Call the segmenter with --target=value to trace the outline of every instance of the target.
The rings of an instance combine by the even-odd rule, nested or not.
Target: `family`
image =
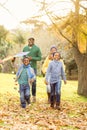
[[[42,58],[41,50],[40,49],[35,43],[35,39],[32,37],[28,39],[28,45],[27,45],[23,48],[23,52],[30,52],[27,55],[23,56],[22,61],[22,63],[18,70],[16,74],[16,81],[18,81],[19,87],[20,99],[20,103],[22,108],[26,108],[26,105],[31,103],[30,93],[30,89],[31,89],[32,97],[32,102],[36,102],[36,84],[37,66],[37,61],[40,61]],[[49,103],[51,108],[60,110],[61,90],[61,81],[64,80],[65,85],[66,83],[66,78],[63,65],[63,62],[61,62],[61,56],[59,52],[57,50],[56,46],[51,46],[49,53],[42,66],[41,72],[45,75],[45,81],[44,81],[46,85],[47,90],[48,102]]]

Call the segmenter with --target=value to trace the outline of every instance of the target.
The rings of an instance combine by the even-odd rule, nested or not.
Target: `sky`
[[[39,14],[38,10],[39,6],[40,5],[36,5],[34,2],[34,0],[0,0],[0,4],[5,5],[4,6],[4,8],[0,5],[0,25],[4,25],[6,29],[7,28],[8,30],[18,27],[16,26],[21,26],[20,21],[26,20],[27,19],[37,14]],[[59,6],[56,6],[56,1],[59,1],[57,0],[49,0],[51,4],[51,1],[55,2],[54,3],[54,7],[52,2],[52,6],[50,8],[55,10],[55,12],[59,13],[61,15],[67,14],[65,13],[68,12],[72,9],[72,5],[68,2],[64,2],[63,4],[60,2]],[[47,17],[48,16],[44,16],[43,19],[48,23],[50,22]],[[67,11],[63,10],[63,8],[67,8]],[[62,12],[61,10],[62,8]]]
[[[4,25],[7,29],[10,29],[15,27],[20,24],[19,23],[19,22],[32,16],[33,16],[34,12],[36,12],[37,9],[36,9],[35,5],[34,5],[32,0],[8,0],[7,3],[6,0],[0,0],[0,2],[2,5],[5,1],[6,3],[4,6],[6,8],[2,8],[0,5],[0,25]],[[8,8],[9,12],[7,10]]]

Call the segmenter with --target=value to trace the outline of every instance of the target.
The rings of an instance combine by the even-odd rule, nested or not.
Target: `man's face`
[[[30,62],[28,58],[25,58],[23,59],[23,63],[26,67]]]
[[[30,39],[28,41],[28,45],[31,46],[33,46],[34,42],[34,40]]]

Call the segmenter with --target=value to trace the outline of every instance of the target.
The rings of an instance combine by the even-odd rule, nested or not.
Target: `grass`
[[[67,83],[65,86],[63,82],[62,81],[61,99],[62,97],[61,107],[61,111],[51,109],[49,104],[47,104],[47,97],[46,90],[46,86],[44,83],[44,78],[42,77],[37,77],[37,102],[35,103],[31,103],[31,105],[29,106],[24,110],[20,108],[19,94],[18,91],[19,86],[17,85],[15,85],[14,79],[15,75],[9,74],[5,74],[1,73],[0,76],[0,128],[2,128],[2,130],[13,129],[21,130],[30,128],[32,130],[35,128],[35,130],[74,130],[85,129],[87,125],[86,119],[87,107],[87,98],[80,96],[77,94],[78,82],[76,81],[67,81]]]
[[[62,100],[65,100],[75,102],[87,102],[87,98],[83,97],[84,96],[80,96],[77,94],[78,82],[79,81],[74,81],[70,80],[72,81],[67,81],[67,83],[65,86],[63,82],[62,83],[61,96]],[[19,86],[17,85],[15,85],[14,79],[15,75],[11,74],[5,74],[1,73],[0,76],[0,92],[1,94],[8,93],[13,94],[17,96],[19,96],[18,89]],[[47,98],[46,91],[46,85],[44,83],[44,78],[42,77],[37,77],[37,98],[42,99],[44,98],[45,99]]]

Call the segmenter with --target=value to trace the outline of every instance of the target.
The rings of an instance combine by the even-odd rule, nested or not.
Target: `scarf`
[[[18,80],[18,78],[19,78],[23,70],[23,68],[26,68],[27,70],[28,79],[32,79],[34,76],[34,75],[31,71],[31,66],[30,65],[24,66],[26,65],[22,64],[18,71],[16,75]]]

